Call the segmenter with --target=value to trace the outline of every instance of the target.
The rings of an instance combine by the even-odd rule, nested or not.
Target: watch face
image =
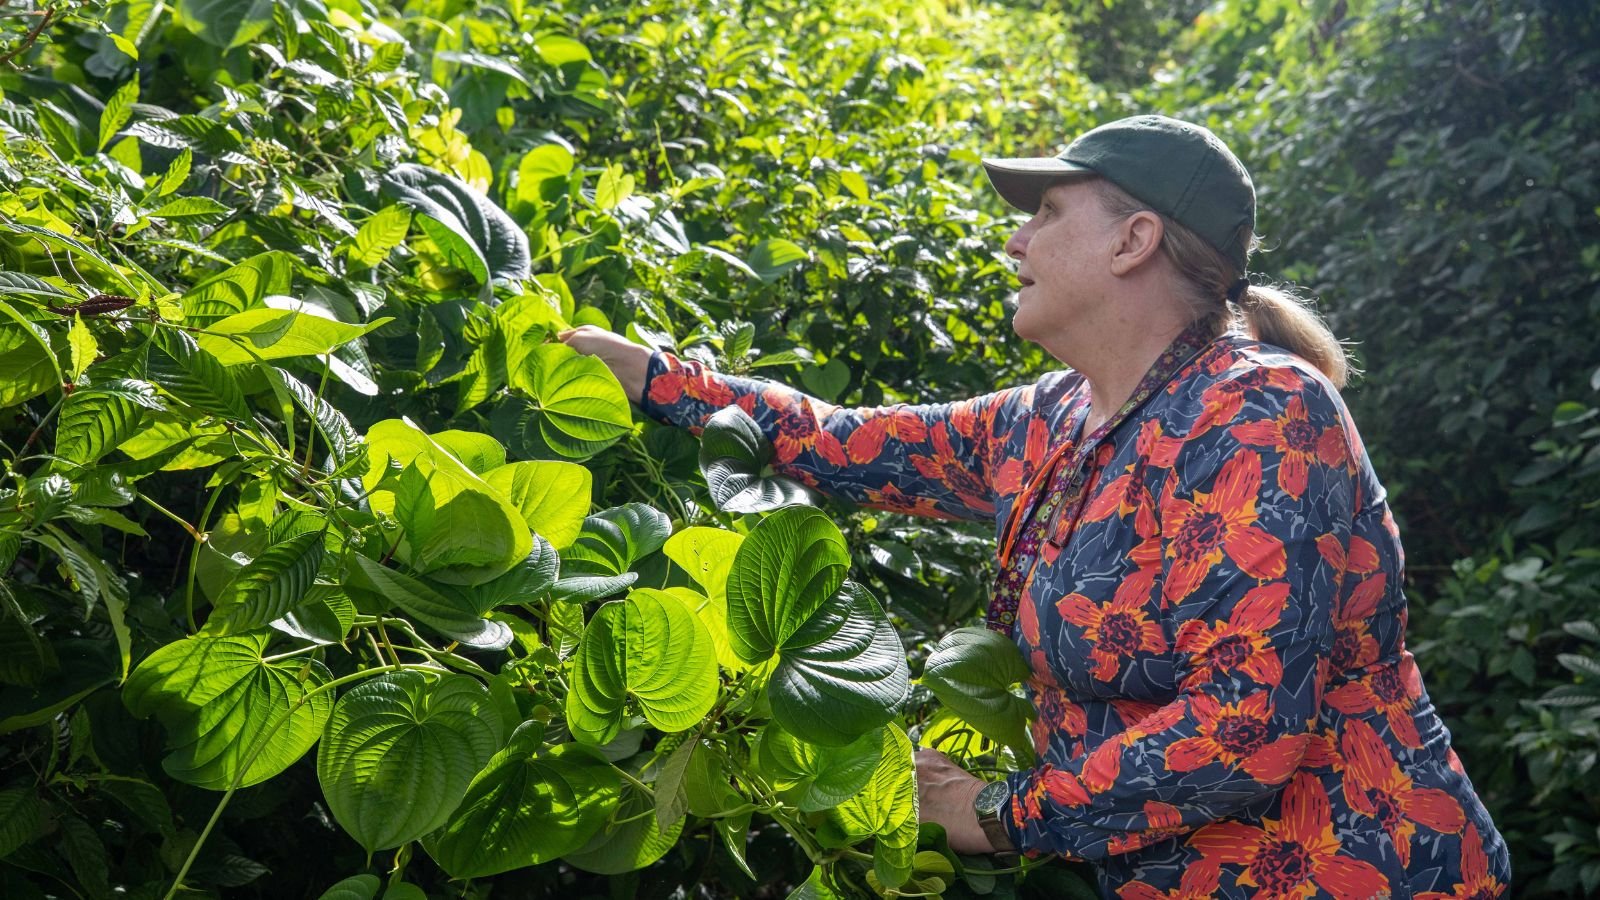
[[[1012,792],[1007,782],[994,782],[986,785],[977,796],[974,802],[974,807],[979,817],[998,815],[1001,807],[1009,798]]]

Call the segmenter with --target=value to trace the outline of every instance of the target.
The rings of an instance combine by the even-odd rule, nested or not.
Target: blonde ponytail
[[[1352,371],[1347,351],[1312,307],[1311,301],[1284,285],[1251,285],[1236,294],[1237,302],[1227,298],[1244,277],[1228,258],[1188,228],[1163,215],[1164,232],[1161,249],[1187,290],[1184,299],[1190,307],[1195,321],[1205,323],[1215,336],[1232,327],[1240,327],[1256,339],[1282,348],[1314,365],[1337,387],[1344,387]],[[1104,178],[1093,181],[1102,209],[1118,219],[1150,208]],[[1239,236],[1248,253],[1259,247],[1260,240],[1247,230]]]
[[[1320,370],[1336,387],[1343,388],[1347,383],[1351,368],[1346,350],[1312,307],[1310,300],[1283,286],[1249,286],[1238,301],[1239,317],[1248,332],[1262,342],[1280,347],[1306,360]]]

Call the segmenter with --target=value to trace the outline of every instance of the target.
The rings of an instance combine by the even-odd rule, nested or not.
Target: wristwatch
[[[977,795],[974,801],[974,808],[979,824],[996,852],[1008,852],[1015,849],[1000,815],[1009,805],[1012,792],[1010,786],[1005,781],[987,783]]]

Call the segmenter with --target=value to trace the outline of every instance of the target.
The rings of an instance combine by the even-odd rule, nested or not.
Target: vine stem
[[[314,697],[350,683],[372,677],[376,673],[371,670],[363,670],[333,680],[309,691],[302,697],[275,723],[253,743],[235,775],[191,849],[163,900],[173,900],[210,834],[254,761],[266,747],[268,742],[282,726],[290,720],[296,712]],[[418,665],[401,665],[399,669],[437,672],[434,668]]]
[[[180,526],[193,538],[196,543],[204,543],[205,537],[188,522],[165,508],[143,492],[138,492],[138,498]]]

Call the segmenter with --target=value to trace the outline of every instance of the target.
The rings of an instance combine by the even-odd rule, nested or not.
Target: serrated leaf
[[[444,828],[423,840],[428,854],[453,878],[476,878],[548,862],[584,845],[617,811],[621,793],[621,779],[609,764],[571,743],[540,751],[537,728],[524,724],[504,750],[496,754],[472,782],[458,808]]]
[[[206,625],[207,633],[234,634],[265,625],[287,614],[306,597],[313,584],[325,553],[322,532],[310,531],[297,534],[271,546],[243,568],[216,601],[214,613]]]
[[[61,409],[55,452],[56,457],[81,465],[90,465],[138,431],[145,410],[161,411],[165,409],[152,385],[141,381],[123,379],[76,391],[67,398]]]
[[[374,267],[387,258],[391,250],[403,243],[410,228],[411,212],[401,205],[391,205],[380,210],[364,222],[352,239],[349,253],[351,260],[361,266]]]
[[[238,422],[247,420],[250,414],[243,392],[235,378],[211,353],[205,350],[188,334],[174,330],[163,329],[157,332],[149,355],[147,373],[151,379],[165,391],[197,411]]]
[[[1579,674],[1600,679],[1600,660],[1578,654],[1562,653],[1557,655],[1557,661],[1566,668]]]
[[[159,648],[137,667],[124,686],[123,701],[137,718],[155,715],[167,730],[169,753],[162,763],[169,775],[181,781],[212,790],[251,785],[269,779],[300,758],[319,737],[334,705],[331,692],[316,690],[333,679],[331,673],[317,660],[266,661],[264,657],[269,631],[236,635],[191,637]]]
[[[97,150],[104,150],[114,136],[130,119],[133,105],[137,102],[139,95],[139,84],[136,78],[120,86],[106,102],[101,114],[99,122]]]
[[[351,425],[345,415],[283,369],[274,368],[269,371],[279,381],[295,402],[313,421],[326,442],[336,468],[341,468],[355,455],[360,452],[364,439]],[[362,473],[348,472],[351,477]]]
[[[473,778],[499,748],[501,736],[498,717],[492,712],[489,693],[479,681],[464,675],[429,676],[418,672],[384,673],[351,689],[339,700],[327,724],[317,757],[317,775],[336,821],[370,852],[396,847],[441,827],[459,804]]]
[[[290,290],[295,263],[293,257],[283,251],[269,251],[249,258],[221,272],[206,278],[184,293],[182,303],[185,317],[190,323],[204,326],[237,313],[260,306],[266,297],[285,294]]]
[[[68,341],[71,361],[69,375],[75,383],[94,361],[100,352],[98,342],[91,331],[84,324],[80,315],[74,314],[73,323],[68,333]]]
[[[190,148],[184,147],[174,158],[161,178],[157,191],[157,195],[162,197],[169,196],[181,188],[188,179],[192,165],[193,153]]]
[[[147,214],[152,217],[169,219],[180,218],[209,218],[225,216],[234,212],[234,208],[208,197],[196,196],[188,196],[174,199]]]

